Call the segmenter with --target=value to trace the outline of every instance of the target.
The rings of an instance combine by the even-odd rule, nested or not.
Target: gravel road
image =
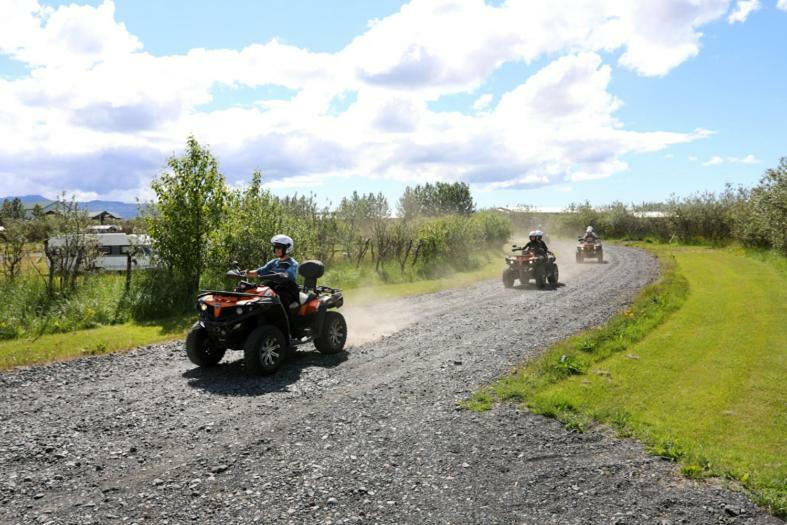
[[[504,290],[499,280],[372,307],[345,307],[353,343],[348,352],[333,357],[303,350],[274,377],[251,378],[244,375],[240,353],[231,352],[216,369],[197,369],[187,361],[181,342],[139,348],[130,352],[0,373],[0,523],[750,523],[782,523],[753,505],[744,495],[713,483],[689,481],[678,476],[673,464],[647,456],[635,441],[618,438],[602,429],[582,434],[566,431],[558,422],[503,405],[481,415],[457,408],[458,401],[560,338],[605,320],[657,274],[657,264],[644,252],[621,247],[606,247],[607,264],[575,265],[569,245],[561,245],[561,287],[539,291],[530,286]]]

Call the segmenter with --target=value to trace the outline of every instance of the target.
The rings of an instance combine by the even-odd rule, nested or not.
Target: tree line
[[[44,215],[41,208],[26,211],[19,199],[5,200],[0,210],[0,291],[6,299],[0,306],[0,339],[17,337],[31,331],[39,334],[85,328],[133,319],[157,319],[188,311],[199,288],[228,286],[223,277],[232,260],[247,268],[256,268],[271,258],[270,237],[281,232],[295,238],[297,259],[321,259],[328,265],[329,278],[338,285],[360,285],[370,274],[383,281],[420,279],[477,267],[486,246],[500,247],[511,234],[510,220],[497,213],[476,210],[468,185],[461,183],[440,183],[409,186],[396,204],[396,214],[384,194],[351,192],[335,206],[320,205],[316,194],[278,197],[263,187],[262,173],[255,172],[248,187],[230,188],[210,151],[190,136],[184,154],[168,158],[167,170],[151,183],[156,202],[140,207],[140,218],[122,223],[125,233],[149,233],[159,268],[122,276],[91,271],[99,250],[85,230],[91,221],[74,200],[58,199],[58,214]],[[47,239],[56,236],[66,241],[55,248],[48,245]]]
[[[327,205],[319,206],[316,195],[277,197],[263,187],[262,173],[254,172],[250,185],[239,189],[230,189],[210,151],[190,136],[184,155],[169,158],[168,170],[151,184],[157,198],[144,220],[163,268],[149,276],[191,295],[205,285],[218,285],[230,262],[235,260],[245,268],[255,268],[271,258],[270,237],[283,232],[295,239],[297,259],[318,258],[330,266],[357,268],[367,265],[385,279],[392,274],[432,276],[472,267],[479,249],[486,246],[500,246],[511,234],[510,222],[502,215],[490,212],[477,212],[468,186],[463,183],[436,183],[408,187],[397,203],[398,217],[394,216],[387,198],[381,193],[360,194],[356,191],[342,199],[334,209]],[[139,299],[142,309],[161,305],[161,301]]]
[[[758,184],[751,188],[728,186],[720,193],[706,192],[683,198],[673,196],[665,203],[646,203],[636,206],[628,206],[618,201],[607,206],[594,207],[588,202],[571,205],[553,224],[562,232],[573,235],[583,231],[587,225],[592,225],[599,234],[608,237],[630,239],[644,239],[650,237],[665,242],[725,244],[731,242],[737,242],[744,246],[768,249],[787,255],[787,156],[780,159],[778,165],[765,171]]]

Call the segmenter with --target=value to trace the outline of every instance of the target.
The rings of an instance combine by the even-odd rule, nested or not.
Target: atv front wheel
[[[603,262],[603,252],[604,251],[600,250],[598,252],[598,261],[599,263]]]
[[[314,340],[315,346],[320,353],[327,354],[334,354],[342,351],[346,342],[347,334],[347,327],[346,322],[341,313],[330,311],[326,313],[322,334]]]
[[[284,337],[280,330],[271,325],[262,325],[253,330],[246,341],[244,348],[244,362],[247,372],[254,375],[268,375],[277,371],[286,356],[287,348]]]
[[[201,326],[197,321],[191,328],[188,333],[185,344],[187,356],[192,363],[201,367],[208,367],[215,366],[224,356],[226,349],[221,348],[217,348],[210,338],[206,329]]]
[[[582,263],[583,261],[583,255],[579,253],[577,253],[576,256],[576,263]]]
[[[503,272],[502,277],[502,281],[505,288],[512,288],[514,285],[515,277],[515,273],[508,269]]]
[[[546,281],[546,277],[545,272],[544,270],[540,270],[536,272],[535,279],[536,284],[537,288],[542,289],[545,287]]]
[[[553,270],[547,279],[550,284],[554,284],[558,283],[559,273],[558,267],[556,263],[555,265],[554,263]]]

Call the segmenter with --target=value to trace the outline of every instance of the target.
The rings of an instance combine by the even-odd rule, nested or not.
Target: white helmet
[[[538,229],[535,233],[535,234],[539,239],[543,237],[544,233],[543,231],[539,230]]]
[[[593,232],[593,228],[592,226],[588,226],[586,230],[587,233],[591,233]]]
[[[533,230],[535,231],[530,231],[528,235],[529,238],[536,237],[537,235],[537,231]]]
[[[281,234],[277,234],[271,238],[271,244],[274,249],[278,246],[284,247],[286,255],[290,255],[293,251],[294,247],[294,241],[289,236]]]

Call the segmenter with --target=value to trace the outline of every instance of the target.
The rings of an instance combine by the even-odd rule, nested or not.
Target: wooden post
[[[407,245],[407,247],[405,251],[404,258],[400,260],[400,273],[403,274],[406,263],[413,244],[413,240],[411,239],[410,239]]]
[[[125,292],[128,293],[130,289],[131,282],[132,260],[132,255],[130,252],[126,254],[127,256],[126,274],[125,287]]]
[[[423,245],[423,240],[421,239],[418,244],[415,251],[412,264],[411,266],[415,266],[415,264],[416,264]]]

